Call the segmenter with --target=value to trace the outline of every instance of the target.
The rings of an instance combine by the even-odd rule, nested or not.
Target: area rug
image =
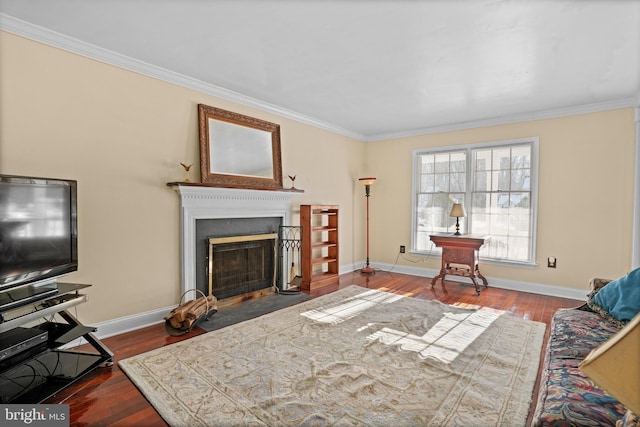
[[[545,328],[544,324],[525,320],[491,309],[467,309],[355,286],[351,286],[330,294],[120,361],[119,365],[166,421],[173,426],[402,426],[430,425],[435,426],[516,426],[525,425],[537,372]]]

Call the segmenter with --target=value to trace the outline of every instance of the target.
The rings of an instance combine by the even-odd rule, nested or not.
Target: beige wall
[[[372,260],[393,264],[400,245],[410,246],[412,151],[418,148],[477,143],[531,137],[539,137],[539,179],[537,261],[537,268],[510,268],[493,265],[482,266],[484,274],[491,277],[584,290],[590,278],[595,276],[614,278],[626,273],[631,268],[631,236],[633,197],[634,117],[632,108],[612,111],[437,134],[370,143],[366,146],[368,168],[376,173],[375,195],[372,199]],[[441,260],[437,258],[417,264],[401,260],[400,265],[437,269]],[[550,269],[545,266],[548,256],[557,256],[557,269]]]
[[[293,202],[339,204],[341,208],[340,263],[344,270],[364,260],[363,210],[364,191],[356,178],[370,174],[378,178],[371,196],[371,261],[393,265],[399,245],[410,245],[411,191],[411,155],[414,148],[472,143],[536,136],[540,139],[540,174],[537,269],[511,268],[489,265],[484,268],[486,276],[581,289],[591,276],[618,277],[630,267],[634,126],[631,109],[384,141],[364,143],[294,121],[127,71],[0,31],[0,173],[69,178],[79,180],[79,223],[80,269],[66,280],[94,285],[89,291],[90,302],[77,308],[83,322],[99,322],[174,305],[179,297],[179,225],[178,196],[164,184],[184,178],[179,162],[199,164],[196,104],[203,103],[281,124],[283,175],[297,174],[296,186],[306,191]],[[400,266],[436,269],[440,260],[415,263],[400,260]],[[542,265],[548,256],[558,257],[558,268],[554,270]]]
[[[363,250],[353,247],[354,182],[363,170],[365,144],[342,136],[108,65],[0,31],[0,173],[77,179],[79,187],[79,271],[66,277],[67,281],[94,284],[89,291],[89,302],[78,307],[78,313],[84,322],[99,322],[174,305],[180,297],[179,234],[179,197],[165,183],[183,180],[184,173],[178,162],[195,163],[193,178],[199,178],[199,157],[197,119],[197,103],[204,103],[281,124],[283,172],[286,186],[291,185],[286,175],[297,175],[296,186],[306,192],[293,200],[295,211],[300,203],[328,203],[341,205],[341,264],[348,265],[363,257]],[[294,213],[295,225],[299,217]]]

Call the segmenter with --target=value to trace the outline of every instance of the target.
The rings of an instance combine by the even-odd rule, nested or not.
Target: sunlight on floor
[[[444,363],[451,363],[504,312],[485,307],[468,313],[445,313],[443,318],[438,321],[425,335],[419,336],[386,328],[372,334],[367,338],[372,341],[378,340],[384,344],[398,346],[403,350],[416,352],[424,359],[430,358],[438,360]]]
[[[430,329],[422,336],[399,331],[389,328],[384,328],[368,336],[367,339],[373,342],[378,341],[389,346],[399,346],[402,350],[415,352],[425,359],[434,359],[448,364],[452,362],[484,332],[505,311],[469,304],[454,304],[470,311],[461,313],[447,313]],[[332,324],[336,324],[355,317],[359,314],[379,304],[389,304],[406,297],[396,294],[371,290],[337,303],[301,313],[301,315],[318,322]],[[369,323],[358,330],[361,331],[376,326]]]
[[[481,307],[480,305],[468,303],[460,302],[456,302],[452,304],[452,305],[457,307],[469,309],[480,309]]]
[[[360,313],[378,304],[390,304],[404,297],[395,294],[371,290],[340,302],[327,306],[301,313],[301,315],[318,322],[336,324],[352,318],[356,316]]]

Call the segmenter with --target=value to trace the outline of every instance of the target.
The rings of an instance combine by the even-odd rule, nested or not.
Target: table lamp
[[[450,213],[450,217],[456,217],[456,231],[453,235],[461,235],[460,231],[459,230],[460,227],[459,222],[459,217],[464,217],[466,216],[466,212],[463,205],[460,203],[454,203]]]

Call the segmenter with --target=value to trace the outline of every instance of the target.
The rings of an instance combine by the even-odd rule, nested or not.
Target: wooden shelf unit
[[[335,205],[300,205],[300,223],[302,227],[302,290],[311,290],[329,284],[337,283],[339,279],[339,261],[338,228],[339,207]]]

